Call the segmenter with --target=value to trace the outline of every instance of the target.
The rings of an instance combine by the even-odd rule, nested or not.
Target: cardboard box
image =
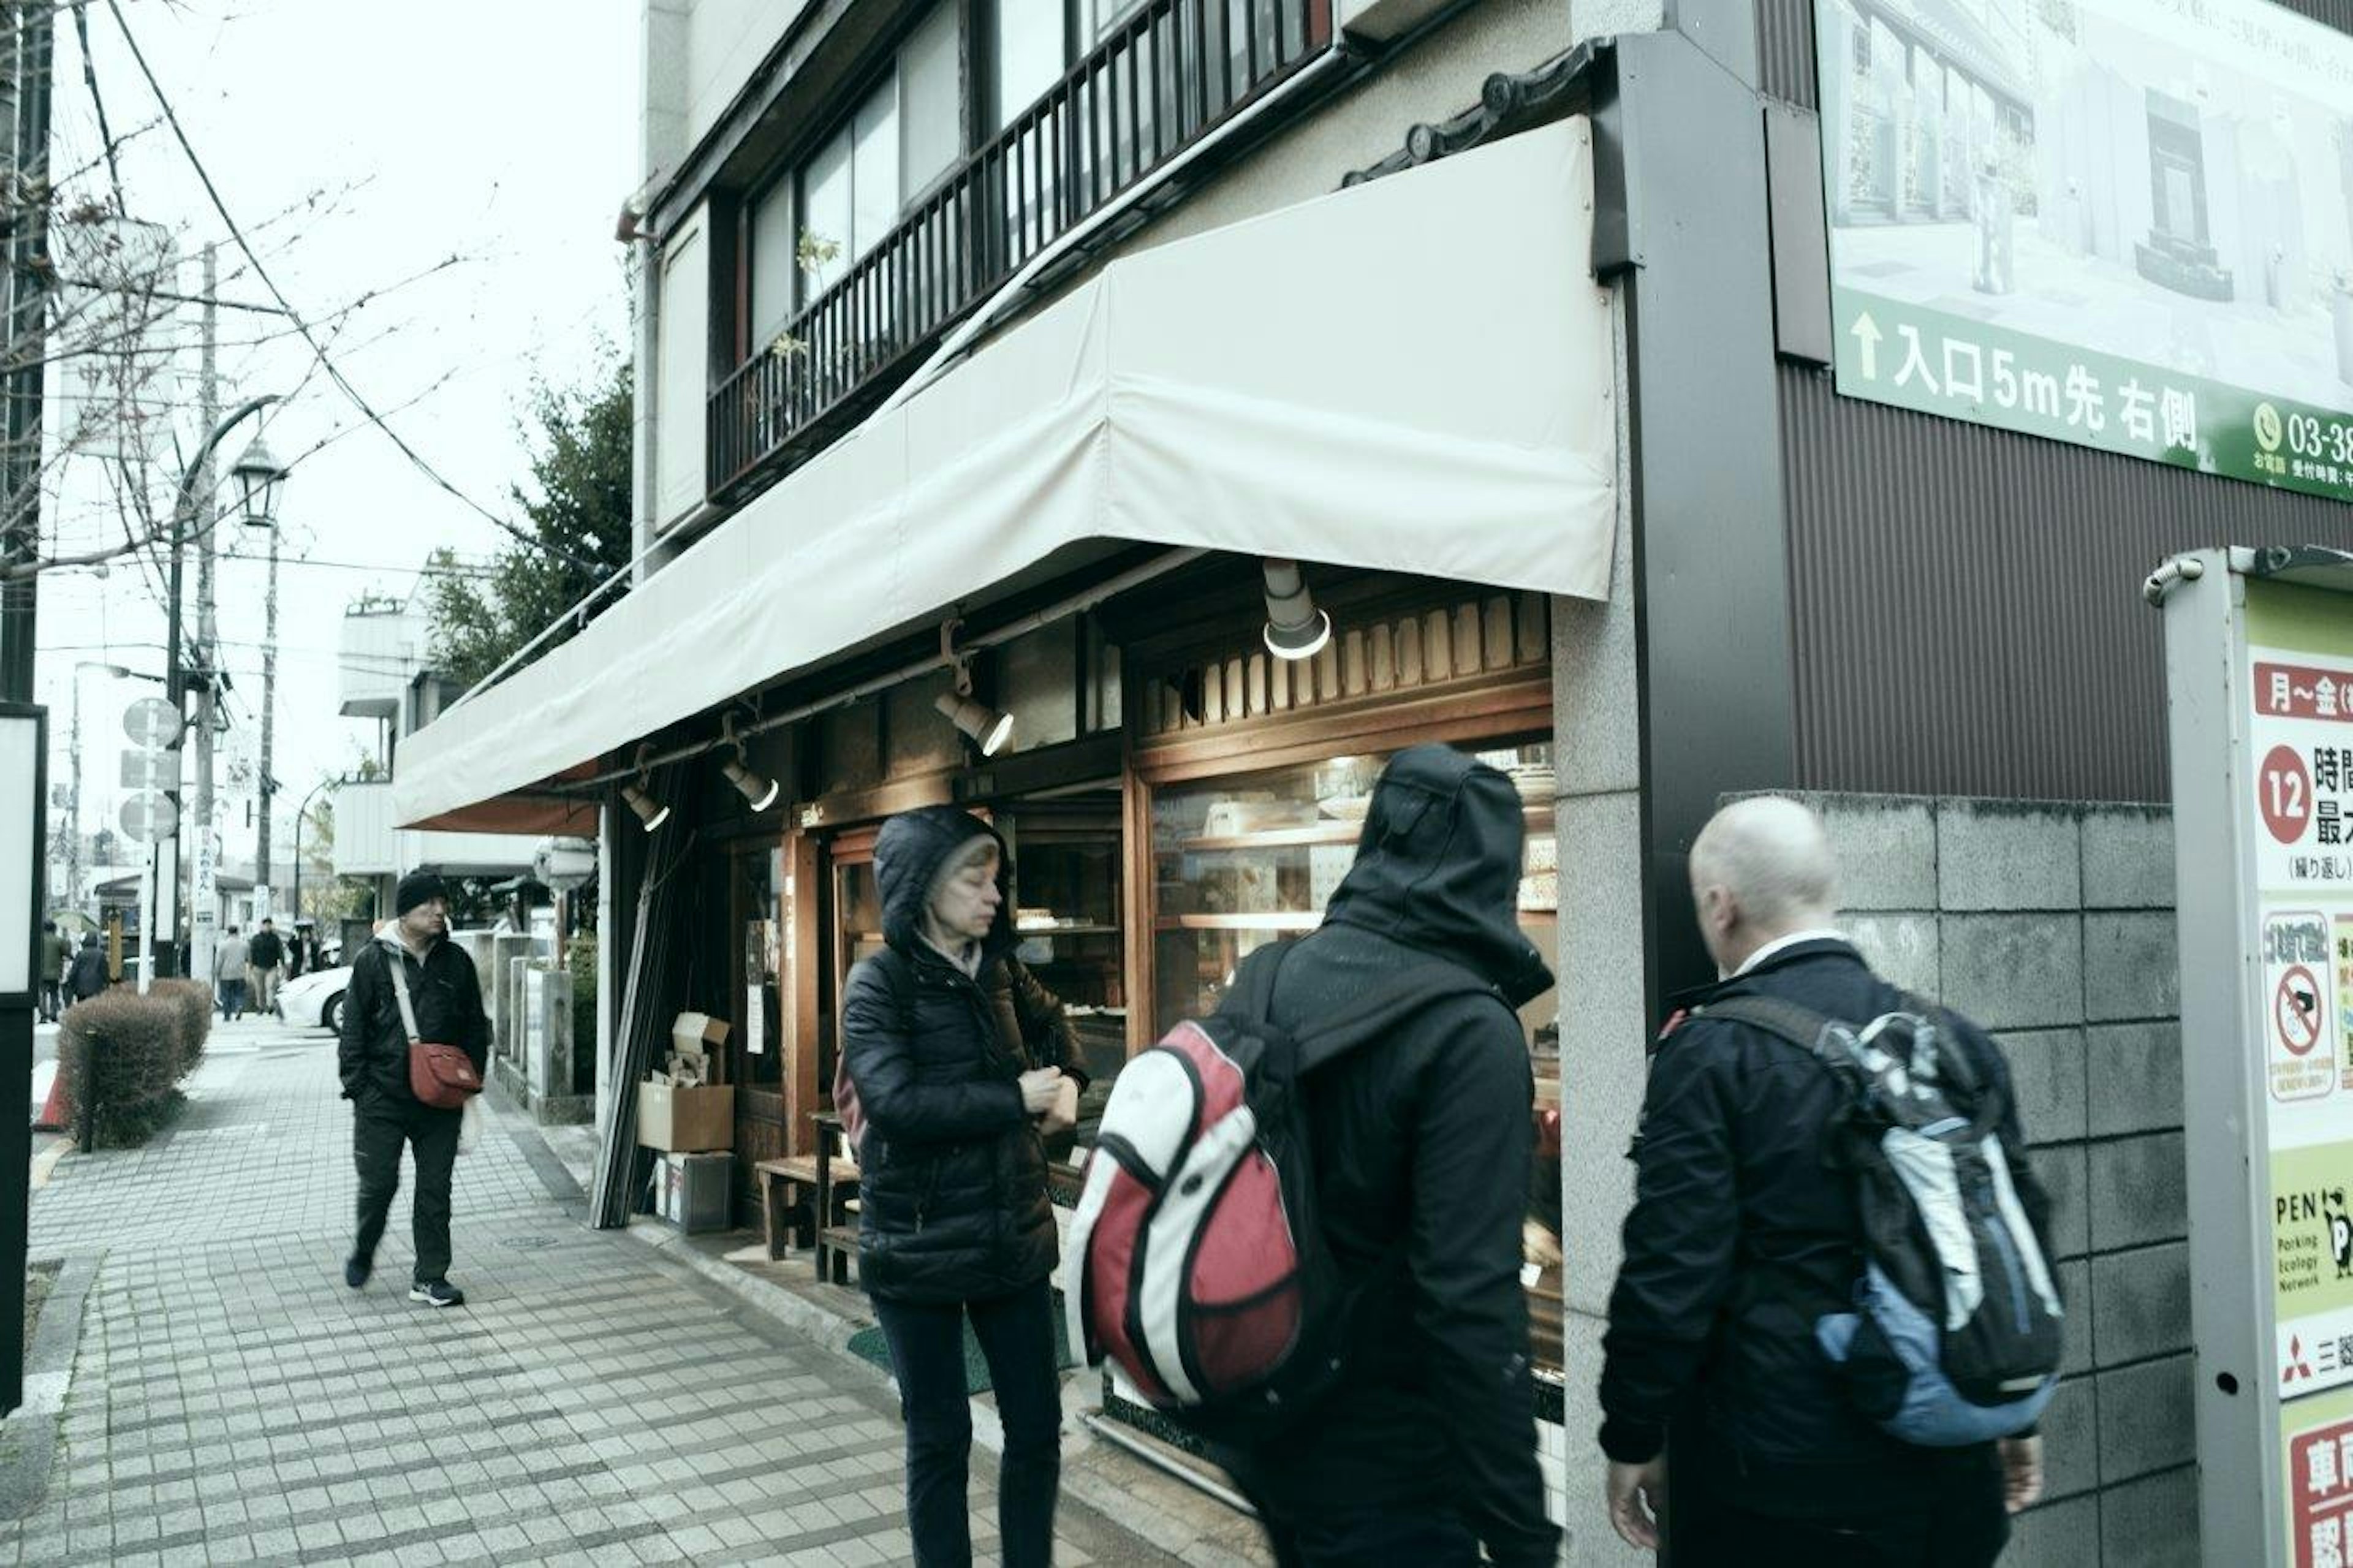
[[[729,1226],[733,1155],[725,1152],[664,1154],[658,1174],[657,1208],[659,1216],[691,1235],[727,1229]]]
[[[733,1145],[733,1086],[681,1088],[651,1080],[639,1086],[638,1142],[642,1145],[667,1152],[729,1151]]]

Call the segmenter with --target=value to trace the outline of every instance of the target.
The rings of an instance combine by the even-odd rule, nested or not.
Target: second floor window
[[[956,5],[948,0],[934,8],[897,50],[889,70],[837,130],[807,161],[755,195],[747,216],[754,342],[765,343],[784,329],[794,314],[839,281],[897,225],[908,205],[955,163],[963,152],[961,68]]]

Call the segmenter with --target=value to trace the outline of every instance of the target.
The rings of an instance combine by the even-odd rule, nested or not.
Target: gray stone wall
[[[1846,924],[1883,973],[1968,1015],[2000,1035],[2013,1068],[2033,1163],[2055,1201],[2053,1246],[2071,1318],[2066,1378],[2044,1424],[2047,1500],[2021,1519],[2007,1563],[2058,1568],[2157,1568],[2199,1561],[2180,1066],[2170,816],[2161,808],[1856,795],[1812,796],[1830,826],[1845,874]]]

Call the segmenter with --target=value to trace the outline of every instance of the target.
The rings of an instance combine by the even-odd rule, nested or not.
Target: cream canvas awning
[[[404,826],[516,826],[513,794],[617,751],[667,725],[928,616],[1073,543],[1101,540],[1195,546],[1605,600],[1617,507],[1609,296],[1592,279],[1590,132],[1581,118],[1122,259],[765,490],[572,639],[404,741],[395,783],[395,819]]]

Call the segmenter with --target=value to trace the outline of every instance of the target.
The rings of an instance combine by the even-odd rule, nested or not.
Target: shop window
[[[1018,960],[1064,1005],[1091,1086],[1081,1102],[1077,1143],[1090,1148],[1113,1083],[1125,1058],[1127,1007],[1121,900],[1121,798],[1118,790],[1106,788],[1009,806],[998,823],[1013,857]]]

